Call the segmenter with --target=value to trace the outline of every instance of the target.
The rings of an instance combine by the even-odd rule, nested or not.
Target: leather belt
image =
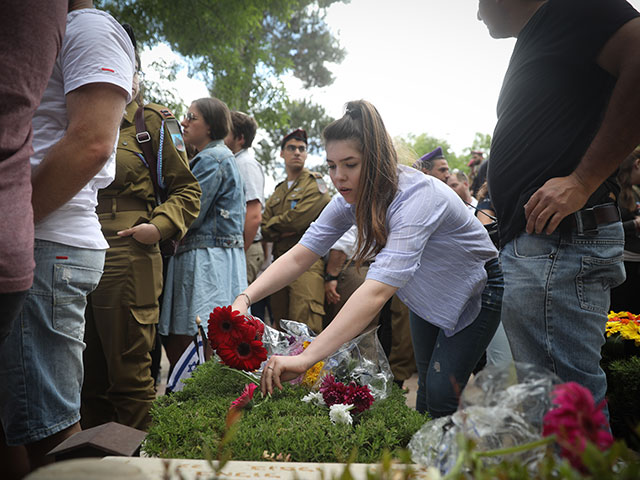
[[[114,213],[120,211],[141,211],[148,212],[150,211],[148,202],[138,198],[132,197],[101,197],[96,208],[96,214]]]
[[[570,232],[575,231],[581,234],[597,233],[598,225],[602,225],[616,222],[621,220],[620,212],[616,204],[611,203],[609,204],[599,205],[589,208],[585,208],[574,213],[563,219],[559,226],[559,230],[563,232]]]

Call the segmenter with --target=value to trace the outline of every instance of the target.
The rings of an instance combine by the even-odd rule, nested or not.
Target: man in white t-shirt
[[[7,445],[26,447],[31,470],[49,461],[45,456],[50,449],[80,429],[80,395],[83,378],[82,359],[86,297],[97,285],[102,274],[106,244],[95,210],[98,190],[110,184],[115,176],[115,143],[126,103],[130,100],[134,65],[134,48],[124,29],[107,13],[93,9],[91,0],[72,0],[69,5],[65,38],[40,105],[33,118],[32,197],[35,226],[35,270],[33,286],[29,291],[21,314],[0,355],[0,415]]]
[[[262,211],[264,204],[264,174],[261,166],[255,159],[251,146],[257,132],[257,123],[252,117],[241,112],[231,112],[232,128],[225,140],[225,144],[235,155],[238,168],[245,185],[246,212],[244,230],[244,245],[247,268],[247,280],[249,284],[254,281],[265,258],[261,242],[262,236],[259,229],[262,218]]]

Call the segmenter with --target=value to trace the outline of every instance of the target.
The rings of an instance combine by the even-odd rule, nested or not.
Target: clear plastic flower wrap
[[[391,391],[393,376],[389,363],[377,336],[377,330],[373,329],[358,336],[345,344],[332,355],[325,360],[314,384],[317,385],[325,375],[332,374],[339,380],[346,383],[353,381],[360,385],[367,385],[376,400],[386,398]],[[262,341],[269,355],[294,355],[303,352],[305,341],[312,342],[316,335],[304,324],[290,320],[280,320],[282,332],[266,325]]]
[[[458,437],[461,435],[474,441],[476,450],[481,452],[520,445],[537,440],[541,438],[543,417],[551,406],[550,392],[560,381],[554,374],[533,365],[518,363],[505,367],[486,367],[466,386],[462,393],[458,410],[452,415],[436,419],[425,424],[412,438],[408,446],[412,454],[413,461],[426,466],[434,466],[444,473],[448,472],[454,465],[459,453]],[[534,467],[545,451],[539,447],[514,454],[508,458],[517,458],[521,463]],[[485,457],[486,462],[499,463],[504,460],[504,456]]]

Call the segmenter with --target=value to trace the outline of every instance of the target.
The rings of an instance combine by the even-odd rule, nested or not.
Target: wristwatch
[[[325,282],[336,280],[338,280],[339,275],[335,275],[335,276],[328,273],[325,273],[324,278]]]

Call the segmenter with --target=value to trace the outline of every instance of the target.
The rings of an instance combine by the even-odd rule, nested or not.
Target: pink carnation
[[[587,442],[591,442],[601,450],[605,450],[613,444],[613,438],[608,429],[608,422],[602,410],[606,402],[602,401],[598,406],[594,405],[594,400],[589,390],[574,382],[569,382],[556,387],[552,393],[553,402],[555,406],[544,416],[543,437],[555,434],[563,456],[567,458],[576,469],[583,469],[581,457]]]
[[[246,385],[241,395],[237,399],[233,401],[230,408],[242,409],[250,402],[253,397],[255,389],[257,388],[256,384],[251,383]]]

